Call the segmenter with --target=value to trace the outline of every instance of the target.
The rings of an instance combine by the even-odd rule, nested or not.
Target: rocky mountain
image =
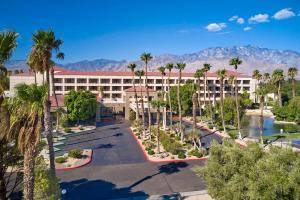
[[[154,56],[154,58],[149,64],[152,71],[156,70],[158,66],[164,65],[169,62],[177,63],[178,62],[183,62],[187,64],[186,71],[193,71],[201,67],[206,62],[210,63],[213,66],[212,71],[222,68],[231,69],[233,68],[228,64],[231,57],[239,57],[243,60],[243,64],[240,66],[239,70],[250,75],[254,69],[258,69],[264,72],[271,72],[276,68],[281,68],[286,70],[290,67],[295,66],[300,70],[300,53],[294,51],[269,49],[251,45],[245,46],[219,47],[207,48],[195,53],[180,55],[165,54],[157,56]],[[86,70],[113,71],[123,71],[127,70],[127,65],[130,61],[122,60],[120,61],[104,59],[99,59],[91,61],[86,60],[78,62],[65,64],[64,65],[58,64],[58,65],[69,69]],[[16,61],[11,61],[6,64],[7,67],[13,69],[22,69],[26,68],[25,62],[21,60],[14,60]],[[142,61],[133,61],[140,67],[142,67]]]

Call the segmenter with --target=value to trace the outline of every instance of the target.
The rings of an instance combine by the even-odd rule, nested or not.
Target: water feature
[[[283,130],[283,134],[289,132],[293,132],[296,128],[297,130],[297,126],[293,124],[280,124],[274,123],[274,119],[270,117],[264,117],[264,126],[263,135],[266,136],[270,136],[274,134],[278,134],[281,133],[281,129]],[[260,123],[260,118],[259,116],[249,115],[245,115],[242,121],[243,125],[243,131],[251,138],[258,138],[260,135],[260,131],[259,127]],[[300,145],[300,139],[294,139],[296,140],[292,140],[292,143],[299,145]]]

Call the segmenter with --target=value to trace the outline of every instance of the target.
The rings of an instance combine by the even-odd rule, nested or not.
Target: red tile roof
[[[64,97],[66,96],[62,95],[56,95],[58,103],[58,107],[63,107],[64,105]],[[56,104],[55,97],[54,96],[50,96],[51,107],[57,107]]]
[[[146,87],[142,86],[143,87],[137,86],[135,88],[136,88],[136,92],[146,92]],[[129,88],[123,91],[128,92],[134,92],[134,88],[135,87],[130,87],[132,88]],[[153,92],[156,90],[149,88],[148,89],[149,92]]]
[[[23,72],[25,73],[21,73],[12,75],[10,76],[20,76],[29,77],[33,77],[34,75],[34,73],[32,72]]]

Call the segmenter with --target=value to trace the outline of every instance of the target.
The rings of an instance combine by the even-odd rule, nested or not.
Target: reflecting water
[[[295,129],[298,127],[296,125],[290,124],[274,124],[274,119],[269,117],[264,117],[263,122],[263,127],[264,127],[263,131],[263,135],[265,136],[269,136],[271,135],[280,133],[280,129],[283,129],[283,133],[289,132],[293,132],[291,130]],[[248,137],[252,138],[256,138],[260,136],[260,117],[258,116],[244,116],[243,121],[242,119],[243,130],[247,135],[248,133]],[[298,140],[293,140],[293,143],[298,144],[300,144],[300,139],[296,139]]]

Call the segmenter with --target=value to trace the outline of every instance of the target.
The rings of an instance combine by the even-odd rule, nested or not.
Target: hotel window
[[[89,90],[92,91],[98,91],[98,87],[96,86],[89,86]]]
[[[55,86],[55,91],[62,91],[62,86]]]
[[[110,91],[110,86],[103,86],[103,91]]]
[[[162,84],[162,79],[156,79],[156,84]]]
[[[220,84],[220,80],[216,80],[216,84]]]
[[[123,82],[125,84],[131,84],[132,83],[132,79],[124,79]]]
[[[243,87],[244,92],[245,91],[249,91],[250,89],[250,87]]]
[[[243,84],[250,84],[250,80],[243,80]]]
[[[96,84],[98,83],[98,79],[89,79],[89,83]]]
[[[54,78],[54,83],[62,83],[62,78]]]
[[[157,86],[156,89],[157,90],[161,90],[163,88],[161,86]]]
[[[241,84],[241,80],[237,80],[237,84]]]
[[[123,90],[125,90],[131,88],[131,86],[123,86]]]
[[[75,83],[75,79],[73,78],[65,78],[65,83]]]
[[[213,84],[214,82],[214,80],[208,80],[207,83],[209,84]]]
[[[175,84],[175,80],[174,79],[170,79],[170,84]]]
[[[121,98],[121,94],[119,93],[113,93],[112,96],[112,98]]]
[[[103,98],[108,99],[106,98],[110,98],[110,94],[108,93],[104,93],[103,96]]]
[[[186,81],[182,79],[181,82],[181,84],[184,84],[185,82]]]
[[[112,83],[115,84],[121,84],[121,79],[112,79]]]
[[[154,83],[154,79],[148,79],[147,82],[149,84],[153,84]]]
[[[65,91],[75,90],[74,89],[76,88],[73,86],[65,86]]]
[[[85,86],[77,86],[77,90],[86,90],[88,88]]]
[[[220,93],[216,93],[215,96],[216,98],[220,97]]]
[[[152,86],[148,86],[149,89],[154,89],[154,87]]]
[[[112,91],[121,91],[121,86],[112,86]]]
[[[109,84],[110,83],[110,79],[101,79],[100,83],[101,82],[103,84]]]
[[[78,78],[77,81],[77,83],[87,83],[87,79],[82,78]]]
[[[216,87],[216,91],[220,91],[220,87]]]

